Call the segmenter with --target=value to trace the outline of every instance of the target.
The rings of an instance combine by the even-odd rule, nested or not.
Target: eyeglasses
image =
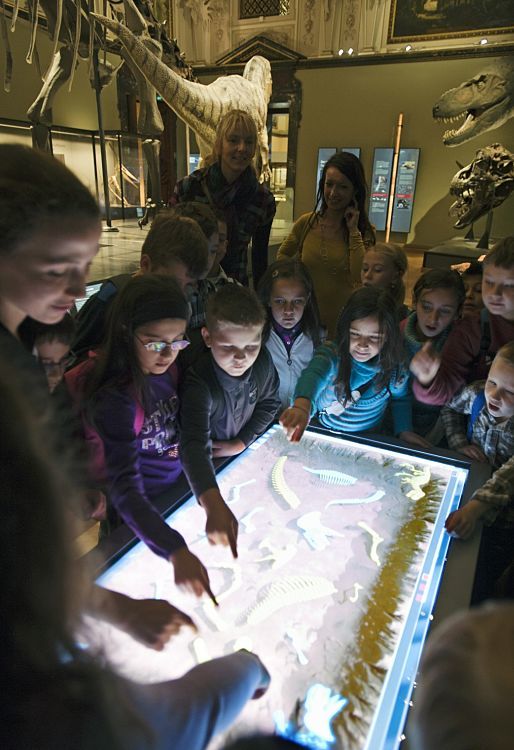
[[[57,371],[65,371],[74,361],[74,356],[67,356],[58,361],[51,360],[47,359],[39,358],[39,361],[46,373]]]
[[[187,339],[177,340],[172,342],[154,341],[146,343],[141,340],[137,335],[136,337],[147,351],[160,354],[161,353],[168,349],[174,352],[180,351],[186,348],[191,342]]]

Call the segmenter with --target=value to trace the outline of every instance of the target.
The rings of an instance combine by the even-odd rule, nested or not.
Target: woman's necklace
[[[329,261],[327,243],[329,239],[336,239],[338,234],[340,234],[340,226],[330,222],[326,223],[324,218],[320,214],[319,218],[320,236],[321,240],[320,245],[320,255],[322,262],[328,265]],[[338,271],[337,266],[333,266],[327,270],[331,275],[336,275]]]

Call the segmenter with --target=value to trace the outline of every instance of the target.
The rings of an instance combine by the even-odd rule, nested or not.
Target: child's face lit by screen
[[[504,421],[514,416],[514,366],[507,360],[500,356],[496,356],[491,366],[485,386],[485,394],[487,406],[489,413],[499,421]]]
[[[283,328],[290,329],[297,325],[302,318],[307,302],[307,294],[304,286],[298,279],[292,278],[282,278],[274,280],[272,287],[270,302],[270,306],[273,318]]]
[[[234,376],[241,376],[251,367],[257,358],[261,347],[262,325],[251,325],[245,326],[237,325],[227,322],[218,321],[214,329],[202,328],[202,334],[206,345],[211,349],[213,357],[218,366],[228,374]]]
[[[349,352],[353,359],[359,362],[366,362],[378,355],[383,345],[385,338],[380,329],[378,318],[374,316],[368,316],[370,317],[353,320],[351,323],[349,333]]]
[[[417,315],[417,332],[421,339],[424,340],[437,337],[450,325],[457,315],[458,311],[458,303],[455,292],[451,289],[439,288],[435,289],[428,289],[422,290],[417,301],[415,308]]]

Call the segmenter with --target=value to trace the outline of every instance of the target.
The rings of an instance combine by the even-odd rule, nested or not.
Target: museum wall
[[[396,121],[400,112],[405,116],[401,146],[406,147],[419,147],[421,151],[412,224],[409,236],[398,235],[397,240],[422,245],[433,245],[459,234],[447,212],[452,202],[448,192],[450,180],[457,170],[456,161],[468,165],[478,148],[497,142],[514,151],[514,118],[500,127],[459,146],[450,148],[443,145],[442,136],[446,127],[432,120],[432,106],[447,89],[454,87],[499,61],[506,61],[505,56],[492,58],[448,59],[390,64],[373,64],[297,70],[296,75],[302,86],[302,117],[299,130],[295,195],[295,217],[312,208],[319,147],[360,147],[368,182],[371,174],[374,147],[393,147]],[[495,211],[493,230],[495,237],[514,232],[514,206],[512,197]],[[477,222],[476,233],[480,232],[485,224],[485,218]]]
[[[0,74],[2,81],[0,88],[0,117],[4,118],[27,121],[26,112],[36,97],[42,85],[34,62],[30,65],[26,63],[25,59],[29,44],[29,24],[19,18],[14,33],[8,33],[13,57],[13,76],[10,94],[3,90],[3,80],[5,69],[4,47],[2,42],[0,58]],[[68,85],[63,86],[56,96],[53,109],[54,125],[90,130],[98,130],[98,125],[94,90],[90,87],[88,67],[87,63],[81,62],[76,70],[72,90],[68,93]],[[105,129],[119,130],[119,126],[115,82],[104,89],[102,93],[102,109]],[[44,30],[39,28],[37,38],[37,46],[43,70],[48,66],[51,57],[52,45]],[[120,58],[110,57],[111,61],[117,64]]]

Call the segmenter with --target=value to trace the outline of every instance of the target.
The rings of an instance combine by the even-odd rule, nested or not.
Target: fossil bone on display
[[[474,77],[443,93],[433,107],[433,119],[445,122],[461,121],[464,116],[464,121],[454,129],[447,130],[443,136],[443,143],[447,146],[456,146],[466,142],[481,134],[499,127],[514,116],[514,63],[506,63],[482,71]]]
[[[268,139],[266,126],[267,110],[272,88],[271,67],[267,59],[258,55],[252,57],[246,64],[242,75],[221,76],[208,85],[186,80],[170,69],[125,26],[117,21],[95,14],[91,14],[119,39],[125,50],[125,54],[156,90],[167,104],[195,133],[202,158],[212,154],[217,126],[221,118],[232,109],[240,109],[251,115],[255,121],[257,129],[261,181],[270,177]]]
[[[501,204],[511,193],[514,189],[514,155],[501,145],[496,143],[478,150],[472,162],[458,171],[453,178],[450,185],[450,194],[456,198],[449,211],[450,215],[457,219],[454,225],[457,228],[465,227]]]

